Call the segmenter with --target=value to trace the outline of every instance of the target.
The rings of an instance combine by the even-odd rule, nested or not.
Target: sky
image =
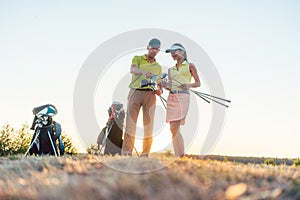
[[[154,28],[175,31],[191,39],[202,47],[214,63],[222,80],[226,97],[233,101],[226,111],[226,118],[221,135],[210,154],[237,156],[281,157],[296,158],[300,156],[300,115],[300,88],[300,58],[299,52],[300,40],[300,2],[295,0],[281,1],[277,0],[227,1],[139,1],[60,1],[56,0],[32,1],[0,0],[0,100],[0,126],[8,123],[19,129],[23,123],[31,124],[33,117],[31,108],[51,102],[59,109],[55,120],[62,124],[63,131],[72,137],[79,144],[83,143],[78,137],[73,114],[73,94],[77,76],[83,64],[92,52],[103,43],[115,36],[128,31],[145,28]],[[203,127],[188,152],[196,154],[200,151],[204,136],[210,121],[211,107],[202,102],[198,106],[202,113]],[[112,99],[102,100],[103,87],[100,82],[95,97],[95,107],[100,127],[105,125],[107,115],[106,111]],[[103,81],[109,82],[128,74],[132,55],[142,51],[123,56],[112,64],[111,70],[116,73],[121,69],[122,73],[117,76],[107,74]],[[172,65],[172,60],[161,51],[157,58],[166,66]],[[206,91],[206,86],[204,82],[199,91]]]

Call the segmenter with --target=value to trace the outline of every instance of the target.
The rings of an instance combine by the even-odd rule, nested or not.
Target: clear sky
[[[226,121],[220,139],[211,153],[225,155],[288,157],[300,157],[300,104],[300,78],[300,39],[300,2],[295,0],[280,1],[271,0],[233,1],[155,1],[60,1],[56,0],[32,1],[0,0],[0,100],[0,126],[7,122],[18,128],[23,123],[30,124],[33,117],[31,108],[47,103],[52,103],[58,108],[59,114],[54,118],[61,123],[66,133],[76,137],[76,130],[73,117],[73,94],[76,78],[82,65],[92,51],[108,39],[124,32],[144,28],[158,28],[176,31],[188,37],[200,45],[213,61],[222,79],[227,98],[232,100],[231,106],[226,113]],[[103,117],[100,126],[105,124],[108,103],[100,103],[94,107]],[[190,149],[190,153],[200,152],[202,136],[199,136]],[[129,70],[130,58],[124,57],[121,65]],[[203,111],[208,110],[208,106]]]

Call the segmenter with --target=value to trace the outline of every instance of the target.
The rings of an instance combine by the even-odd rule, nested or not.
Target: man
[[[141,156],[148,157],[152,144],[152,140],[153,126],[156,103],[156,98],[155,94],[161,95],[161,87],[158,83],[158,91],[154,92],[150,85],[141,88],[141,81],[145,79],[150,80],[154,75],[158,75],[162,74],[162,70],[161,66],[157,63],[155,57],[160,50],[160,41],[154,37],[149,43],[147,47],[148,53],[144,55],[138,56],[134,56],[130,70],[132,74],[132,78],[131,82],[129,86],[130,90],[128,97],[126,124],[123,144],[122,149],[122,155],[127,155],[131,156],[134,145],[136,130],[136,125],[139,112],[142,106],[143,114],[144,135],[143,142],[143,150]]]

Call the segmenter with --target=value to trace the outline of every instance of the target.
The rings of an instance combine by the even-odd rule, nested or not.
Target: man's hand
[[[154,75],[150,72],[145,72],[147,71],[143,72],[143,75],[147,76],[146,77],[146,78],[150,78],[150,80],[153,76]]]

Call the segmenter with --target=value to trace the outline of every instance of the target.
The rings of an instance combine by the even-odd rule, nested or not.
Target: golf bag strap
[[[61,134],[61,125],[58,123],[54,121],[53,124],[53,131],[55,135],[55,140],[59,138]]]
[[[60,156],[64,155],[65,149],[63,142],[61,137],[59,137],[58,141],[59,139],[59,146]]]

